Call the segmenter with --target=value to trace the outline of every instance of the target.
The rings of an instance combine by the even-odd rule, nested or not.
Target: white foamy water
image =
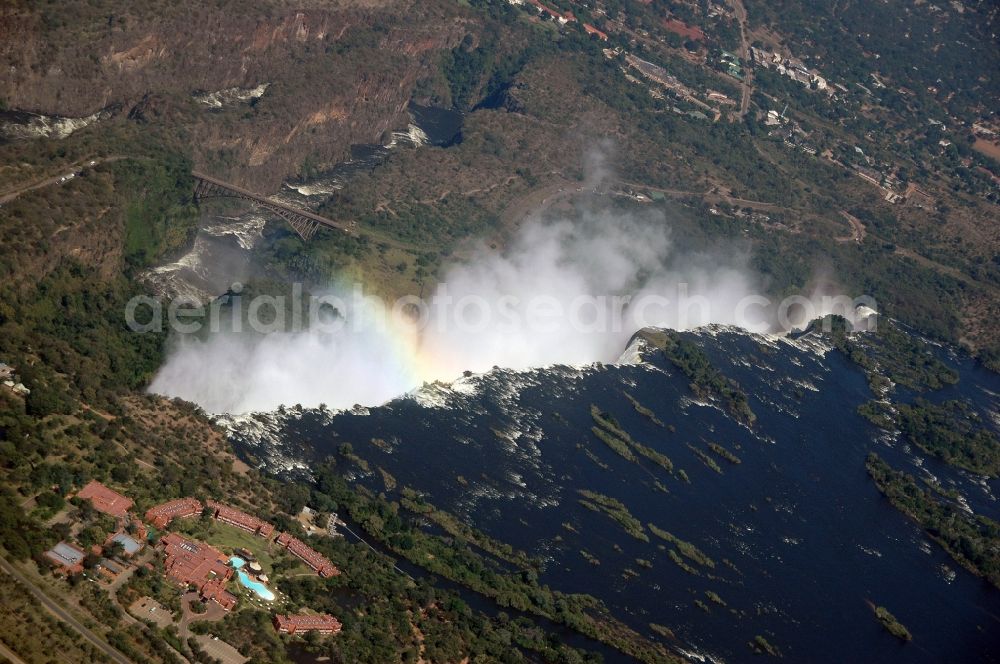
[[[267,218],[253,211],[239,217],[216,217],[222,222],[204,227],[203,232],[214,237],[222,237],[231,236],[235,238],[240,247],[248,251],[252,250],[261,238]]]
[[[411,146],[421,146],[429,144],[430,140],[427,134],[417,125],[410,123],[405,131],[396,131],[392,133],[391,140],[385,147],[390,148],[397,147],[398,145]]]
[[[111,115],[104,110],[85,117],[73,118],[22,113],[24,121],[10,121],[0,124],[0,135],[15,139],[48,138],[62,139],[85,127]]]
[[[199,230],[191,247],[184,255],[172,262],[152,268],[141,275],[140,280],[150,285],[154,292],[163,297],[192,299],[204,303],[211,301],[227,288],[229,283],[240,278],[239,274],[250,261],[250,253],[262,235],[266,218],[254,212],[237,217],[219,217]]]
[[[251,88],[244,88],[234,87],[212,92],[195,95],[193,95],[196,101],[205,105],[210,108],[219,109],[229,105],[240,103],[246,103],[252,100],[261,98],[271,83],[263,83]]]
[[[395,131],[391,133],[389,141],[381,146],[373,146],[372,152],[369,156],[344,162],[327,172],[306,182],[285,182],[283,191],[275,197],[285,203],[296,204],[294,196],[289,197],[288,192],[294,192],[300,196],[309,197],[330,196],[343,188],[352,175],[373,168],[383,161],[391,150],[400,147],[418,147],[428,145],[430,140],[427,134],[417,125],[410,123],[405,131]]]

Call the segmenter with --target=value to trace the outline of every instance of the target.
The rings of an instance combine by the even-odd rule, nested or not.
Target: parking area
[[[141,597],[130,605],[128,611],[135,617],[141,620],[146,620],[154,622],[159,628],[164,628],[173,623],[172,618],[169,610],[164,607],[154,599],[149,597]]]
[[[209,635],[199,635],[194,637],[201,647],[208,655],[221,661],[225,664],[242,664],[248,661],[248,658],[239,653],[234,647],[223,641]]]

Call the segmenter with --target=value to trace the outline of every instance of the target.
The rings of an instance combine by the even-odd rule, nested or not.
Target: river
[[[865,456],[874,450],[894,466],[961,492],[973,511],[996,520],[998,484],[950,467],[871,425],[856,412],[871,396],[864,374],[839,353],[815,343],[753,336],[733,328],[709,328],[686,334],[727,374],[742,384],[759,419],[752,430],[737,423],[718,408],[693,400],[686,378],[661,361],[515,371],[501,369],[459,380],[451,387],[429,386],[377,408],[339,412],[307,410],[249,416],[231,425],[237,449],[307,464],[332,453],[345,440],[372,466],[369,473],[353,467],[346,476],[376,491],[385,491],[378,467],[494,537],[548,559],[540,581],[563,591],[593,593],[636,630],[651,635],[649,623],[663,624],[678,634],[680,651],[728,662],[754,659],[748,643],[761,634],[791,661],[829,662],[896,661],[995,661],[1000,650],[1000,592],[964,569],[881,496],[865,471]],[[716,565],[690,574],[671,560],[665,543],[648,530],[649,542],[630,537],[615,521],[580,504],[581,489],[619,499],[640,524],[652,524],[698,546]],[[688,484],[648,463],[643,467],[618,456],[591,434],[591,403],[612,414],[635,439],[667,455],[691,478]],[[962,374],[960,384],[926,396],[936,401],[961,397],[996,425],[1000,379],[961,354],[941,347],[938,352]],[[915,636],[905,645],[884,631],[867,603],[886,606]],[[737,465],[714,456],[721,472],[710,469],[688,445],[708,453],[708,442],[721,444],[741,460]],[[628,396],[654,411],[664,427],[637,412]],[[709,601],[709,590],[726,604]]]

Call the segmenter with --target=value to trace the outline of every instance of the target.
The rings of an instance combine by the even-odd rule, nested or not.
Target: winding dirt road
[[[78,163],[63,168],[61,173],[12,190],[0,194],[0,205],[4,204],[15,199],[21,195],[28,192],[49,186],[61,183],[63,178],[71,173],[75,175],[84,169],[96,167],[99,164],[122,160],[125,156],[117,155],[107,157],[92,159],[86,159]]]
[[[750,62],[750,49],[749,40],[747,35],[748,29],[747,13],[742,0],[731,0],[733,9],[740,27],[741,48],[740,56],[743,63],[744,79],[741,83],[740,117],[744,117],[748,111],[752,92],[753,71]]]

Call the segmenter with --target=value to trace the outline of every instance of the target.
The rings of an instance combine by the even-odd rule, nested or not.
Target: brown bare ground
[[[1000,161],[1000,144],[995,143],[981,138],[977,138],[972,147],[976,150],[989,157],[998,161]]]

